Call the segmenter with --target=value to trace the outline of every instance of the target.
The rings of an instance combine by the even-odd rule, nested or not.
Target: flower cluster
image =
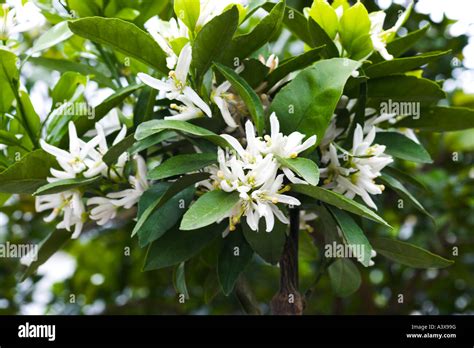
[[[69,152],[51,145],[40,139],[41,146],[44,150],[55,157],[62,170],[51,168],[52,177],[47,180],[51,183],[66,179],[89,178],[101,176],[117,182],[123,178],[125,166],[129,156],[125,153],[121,155],[113,166],[107,166],[102,159],[109,149],[103,128],[100,124],[96,123],[97,135],[87,142],[85,142],[78,138],[74,123],[70,122],[68,126],[69,134]],[[48,210],[53,210],[44,221],[50,222],[60,216],[64,219],[55,227],[70,231],[74,225],[73,239],[78,237],[88,216],[83,200],[83,192],[79,189],[72,189],[60,193],[41,195],[36,198],[36,211],[41,212]],[[146,177],[147,173],[145,161],[139,156],[135,156],[137,167],[136,175],[128,177],[128,182],[132,188],[119,192],[110,193],[105,197],[95,197],[88,200],[87,205],[97,206],[91,210],[89,217],[100,225],[104,224],[115,217],[117,210],[121,207],[128,209],[137,203],[140,197],[148,187]],[[113,143],[113,146],[124,139],[127,131],[125,125],[119,133]]]
[[[365,138],[362,126],[358,124],[354,133],[352,150],[347,151],[339,147],[332,141],[326,149],[322,148],[324,154],[321,161],[328,166],[320,170],[322,177],[327,179],[324,182],[326,188],[330,188],[336,192],[343,194],[349,198],[353,198],[357,195],[361,197],[366,204],[373,209],[378,209],[370,196],[380,194],[384,191],[384,186],[375,184],[375,179],[381,175],[381,171],[384,167],[393,162],[392,157],[384,153],[385,149],[384,145],[373,144],[376,133],[375,127],[371,128]]]
[[[10,39],[14,35],[21,33],[30,31],[44,24],[45,19],[38,7],[32,2],[24,2],[20,0],[16,0],[12,7],[8,4],[2,4],[0,10],[0,44]]]
[[[238,203],[229,213],[230,225],[230,230],[234,230],[236,225],[244,215],[251,230],[259,231],[259,219],[264,218],[266,223],[266,231],[271,232],[274,226],[275,217],[283,223],[288,224],[288,219],[276,204],[300,205],[299,199],[283,194],[290,189],[288,185],[283,185],[285,176],[292,182],[304,183],[290,169],[283,166],[279,163],[278,158],[296,158],[300,153],[316,144],[316,135],[303,142],[305,135],[295,132],[287,136],[280,133],[278,120],[275,114],[270,116],[271,126],[271,134],[262,138],[256,136],[254,127],[251,121],[247,121],[245,125],[246,135],[246,145],[245,149],[237,139],[229,135],[221,135],[232,147],[234,152],[225,154],[223,149],[218,149],[218,166],[209,167],[211,174],[211,181],[204,184],[211,189],[218,189],[228,192],[238,192],[240,199]],[[283,173],[279,174],[280,169]]]

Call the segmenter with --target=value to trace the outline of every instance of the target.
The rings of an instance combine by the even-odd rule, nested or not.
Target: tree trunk
[[[272,298],[271,305],[272,314],[277,315],[303,315],[304,303],[303,298],[299,292],[298,259],[298,245],[299,223],[299,208],[290,209],[290,232],[285,244],[282,256],[280,260],[280,291]]]

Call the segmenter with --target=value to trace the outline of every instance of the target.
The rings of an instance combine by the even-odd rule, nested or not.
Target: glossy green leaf
[[[451,265],[455,262],[432,253],[415,245],[393,239],[383,238],[371,240],[371,242],[374,248],[379,254],[384,256],[391,260],[410,267],[417,268],[443,268]]]
[[[302,178],[311,185],[317,185],[319,181],[319,169],[315,162],[309,159],[303,158],[285,158],[277,157],[278,160],[282,166],[288,168]]]
[[[376,136],[374,143],[386,146],[385,154],[386,153],[394,157],[414,162],[423,163],[431,163],[433,162],[429,154],[422,145],[415,142],[402,134],[395,132],[379,132]]]
[[[182,262],[175,268],[173,276],[173,282],[177,293],[181,295],[184,295],[185,299],[189,299],[189,293],[187,288],[185,272],[185,262]]]
[[[196,70],[198,79],[199,81],[211,66],[213,61],[218,61],[223,57],[224,53],[229,45],[238,25],[239,15],[237,8],[234,5],[231,9],[214,18],[201,29],[196,38],[193,45],[193,59],[192,63]]]
[[[218,278],[223,292],[227,296],[231,293],[238,278],[248,265],[252,259],[253,251],[245,239],[241,230],[240,229],[231,232],[225,239],[220,253],[218,259],[217,268]]]
[[[0,192],[11,193],[21,193],[32,194],[40,187],[47,183],[46,179],[50,173],[50,168],[56,164],[55,158],[42,150],[36,150],[27,154],[19,161],[15,163],[2,172],[0,174]]]
[[[101,179],[100,175],[99,177],[87,178],[83,178],[65,179],[53,182],[40,187],[39,189],[35,191],[33,195],[38,196],[58,193],[82,187],[96,183]]]
[[[351,75],[360,65],[361,63],[342,58],[334,58],[317,62],[312,66],[299,73],[294,80],[284,87],[280,91],[275,97],[271,105],[271,111],[275,111],[280,123],[281,129],[284,134],[288,134],[295,131],[299,131],[307,136],[316,135],[319,143],[323,138],[338,102],[342,94],[346,81]]]
[[[185,214],[181,223],[180,229],[185,230],[193,230],[210,225],[217,221],[219,221],[226,217],[232,209],[240,200],[238,192],[230,193],[218,190],[214,190],[206,193],[195,202]]]
[[[194,31],[200,15],[200,2],[195,0],[174,0],[174,10],[177,17],[192,31]]]
[[[315,47],[319,46],[319,47],[323,46],[322,53],[323,57],[328,58],[339,57],[339,51],[337,47],[333,41],[314,19],[309,18],[308,23],[308,30],[310,34],[312,41],[312,46]]]
[[[227,148],[229,146],[225,139],[214,133],[206,129],[192,124],[184,121],[170,120],[153,120],[141,124],[137,129],[135,136],[136,140],[142,140],[150,136],[158,133],[164,130],[173,130],[196,136],[206,139],[219,146],[222,148]]]
[[[74,20],[69,22],[69,27],[71,31],[80,36],[100,44],[105,44],[122,53],[152,67],[165,74],[168,72],[166,64],[166,55],[153,38],[147,33],[140,29],[132,23],[119,19],[113,18],[91,17]]]
[[[343,211],[333,207],[328,207],[332,214],[336,220],[343,234],[344,239],[347,245],[353,245],[358,250],[357,248],[363,248],[363,254],[360,261],[365,267],[368,267],[371,260],[372,247],[369,242],[363,231],[350,215]]]
[[[283,251],[286,240],[286,232],[288,227],[275,218],[275,224],[273,230],[270,232],[266,232],[265,223],[262,218],[259,222],[259,231],[254,231],[247,225],[246,221],[242,221],[242,230],[245,238],[255,252],[263,259],[270,264],[275,265],[279,262]]]
[[[361,284],[361,278],[360,273],[358,269],[351,260],[347,259],[336,259],[328,268],[328,272],[330,279],[332,288],[337,295],[341,297],[346,297],[352,294],[358,290]]]
[[[426,210],[420,202],[396,179],[385,173],[378,179],[383,183],[391,188],[402,198],[407,200],[413,204],[418,210],[432,219],[433,218]]]
[[[197,153],[195,154],[187,154],[174,156],[164,162],[149,172],[148,177],[151,180],[159,180],[170,177],[196,171],[217,162],[217,155],[214,153]]]
[[[163,194],[159,196],[150,204],[147,207],[140,216],[132,232],[132,237],[138,232],[147,221],[153,213],[155,211],[159,209],[171,199],[175,196],[180,192],[184,190],[190,186],[209,178],[209,173],[198,173],[196,174],[190,174],[183,177],[172,183],[170,187]]]
[[[103,157],[103,162],[109,166],[113,165],[123,153],[127,152],[128,149],[132,147],[132,146],[135,142],[134,134],[131,134],[127,136],[122,140],[116,144],[111,147]]]
[[[366,75],[371,78],[379,77],[408,72],[442,57],[451,52],[452,51],[435,51],[414,56],[401,58],[396,58],[392,60],[386,61],[371,65],[365,69]]]
[[[412,117],[406,117],[395,125],[398,127],[402,127],[415,128],[426,131],[439,132],[444,132],[462,130],[474,128],[474,110],[469,108],[455,107],[434,106],[426,109],[422,109],[420,117],[416,119]]]
[[[78,87],[81,85],[85,86],[87,82],[87,77],[77,72],[73,71],[69,71],[62,74],[62,75],[54,87],[51,93],[52,101],[52,109],[55,109],[61,106],[61,104],[66,102],[70,100],[74,95]]]
[[[352,59],[358,60],[363,58],[370,54],[373,48],[370,35],[371,24],[367,10],[361,2],[357,2],[355,5],[344,11],[344,13],[340,21],[339,32],[342,45]]]
[[[371,210],[365,206],[358,203],[340,194],[320,187],[298,184],[292,186],[292,191],[299,193],[304,194],[313,198],[329,204],[334,206],[338,208],[369,219],[391,228],[392,227],[379,216]]]
[[[258,134],[262,135],[264,130],[265,124],[265,116],[263,106],[258,95],[246,81],[238,75],[235,71],[220,64],[215,63],[217,70],[230,82],[232,86],[237,92],[243,100],[249,111],[257,130]]]
[[[339,20],[335,10],[326,0],[314,0],[309,12],[310,17],[315,20],[318,25],[327,33],[331,40],[334,40],[338,31],[339,25]]]
[[[183,215],[189,206],[194,194],[195,189],[191,186],[186,188],[168,200],[158,208],[155,208],[151,214],[140,227],[137,233],[140,247],[143,247],[160,238],[169,230],[174,226]],[[155,185],[144,193],[139,202],[137,217],[139,222],[148,207],[158,200],[160,200],[167,191],[171,185],[167,183],[160,183]]]

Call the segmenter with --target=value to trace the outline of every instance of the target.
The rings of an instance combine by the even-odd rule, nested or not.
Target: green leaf
[[[340,22],[339,32],[343,48],[348,52],[350,57],[356,60],[361,59],[370,54],[373,48],[370,36],[371,22],[367,11],[365,7],[361,2],[357,2],[355,5],[346,10],[345,10]]]
[[[462,130],[474,128],[474,110],[472,109],[460,107],[452,107],[435,106],[426,109],[422,109],[420,117],[417,120],[411,117],[407,117],[403,119],[394,126],[401,127],[416,128],[424,131],[439,132],[444,132]]]
[[[229,81],[240,96],[244,102],[248,109],[255,125],[257,129],[258,134],[262,135],[264,130],[265,124],[265,116],[263,107],[259,97],[249,84],[247,82],[231,69],[215,62],[215,66],[220,73]]]
[[[342,58],[334,58],[317,62],[312,66],[299,73],[295,79],[279,91],[271,105],[271,111],[276,112],[283,133],[288,134],[295,131],[299,131],[309,136],[316,134],[318,142],[322,140],[338,102],[342,94],[344,86],[347,80],[351,75],[360,65],[361,63]]]
[[[112,80],[107,76],[90,66],[62,59],[56,59],[41,57],[30,57],[29,62],[35,65],[41,66],[48,69],[58,71],[64,73],[72,71],[82,74],[82,75],[91,76],[93,80],[106,87],[114,89],[117,87]]]
[[[313,198],[329,204],[334,206],[338,208],[369,219],[379,223],[387,227],[392,228],[388,223],[375,213],[371,210],[365,206],[358,203],[338,193],[315,186],[297,184],[292,186],[292,191],[299,193],[304,194]]]
[[[403,75],[393,75],[380,78],[371,79],[367,82],[368,90],[368,103],[372,106],[379,108],[382,103],[387,101],[407,103],[412,102],[416,103],[422,107],[433,105],[441,99],[447,97],[445,93],[436,82],[426,79]]]
[[[454,261],[449,260],[428,251],[417,246],[404,242],[392,239],[384,238],[375,239],[370,241],[377,252],[391,260],[410,267],[417,268],[443,268],[452,265]]]
[[[324,46],[322,51],[322,55],[327,58],[339,57],[339,51],[337,47],[332,40],[322,28],[311,18],[309,18],[308,23],[308,30],[310,34],[312,41],[312,47],[320,46]]]
[[[422,145],[415,142],[402,134],[395,132],[378,132],[374,142],[378,144],[385,145],[386,147],[385,153],[386,153],[394,157],[414,162],[423,163],[433,163],[433,162],[429,154]]]
[[[177,293],[185,296],[185,299],[189,299],[189,293],[187,287],[185,275],[185,262],[182,262],[175,268],[173,276],[173,282]]]
[[[197,79],[199,82],[210,67],[213,61],[219,61],[229,45],[238,25],[239,15],[237,8],[234,5],[231,9],[214,18],[201,29],[197,36],[193,46],[193,65],[196,69],[197,75]]]
[[[195,202],[185,214],[181,223],[180,229],[185,230],[193,230],[210,225],[211,224],[222,219],[228,215],[230,210],[239,202],[239,196],[238,192],[230,193],[218,190],[214,190],[206,193]]]
[[[40,149],[29,153],[26,155],[19,161],[15,163],[0,173],[0,192],[9,193],[19,193],[32,194],[40,187],[47,183],[46,178],[49,176],[50,170],[56,163],[55,158],[44,151]]]
[[[336,259],[328,268],[328,272],[330,279],[332,288],[338,296],[342,297],[346,297],[352,294],[360,288],[361,282],[361,278],[360,273],[358,269],[351,260],[347,259]]]
[[[164,235],[163,237],[153,243],[150,247],[147,254],[144,269],[146,271],[154,270],[176,265],[180,263],[188,260],[197,254],[215,239],[218,235],[222,233],[225,228],[225,224],[215,224],[210,226],[190,232],[180,230],[177,226]]]
[[[269,88],[272,87],[291,73],[295,71],[303,69],[311,65],[315,62],[320,59],[320,53],[324,47],[316,47],[298,56],[290,58],[280,63],[278,67],[273,71],[269,74],[267,79]]]
[[[360,261],[365,267],[368,267],[371,260],[372,247],[369,242],[364,233],[357,223],[353,219],[350,215],[343,211],[332,207],[328,207],[328,208],[336,220],[343,234],[344,238],[347,245],[353,245],[358,250],[357,248],[363,247],[363,254]]]
[[[122,140],[116,144],[111,147],[103,157],[103,160],[106,165],[109,166],[113,165],[123,153],[125,153],[128,149],[134,145],[135,141],[134,134],[131,134],[127,136]]]
[[[231,64],[237,58],[241,60],[248,57],[268,42],[279,29],[283,20],[285,5],[285,1],[281,1],[273,7],[269,14],[262,19],[260,21],[250,33],[238,36],[233,39],[226,51],[223,61],[227,64]]]
[[[259,221],[259,227],[258,231],[254,231],[247,225],[246,221],[242,221],[242,230],[245,238],[255,252],[267,262],[275,266],[280,260],[286,240],[286,232],[288,227],[276,219],[274,227],[271,232],[266,232],[264,224],[266,223],[262,220]]]
[[[153,120],[141,124],[137,129],[134,137],[138,140],[142,140],[152,135],[159,133],[164,130],[173,130],[185,133],[203,138],[210,141],[215,144],[222,148],[226,148],[230,146],[225,139],[214,133],[206,129],[192,124],[184,121],[170,120]]]
[[[217,158],[216,154],[212,153],[198,153],[196,154],[191,154],[177,155],[172,157],[149,172],[148,177],[151,180],[160,180],[166,178],[199,170],[212,164],[217,162]]]
[[[311,185],[317,185],[319,181],[319,169],[315,162],[309,159],[303,158],[287,158],[277,157],[278,160],[282,166],[288,168],[294,172],[302,178]]]
[[[71,239],[72,233],[65,230],[56,230],[51,233],[41,244],[38,249],[37,260],[33,261],[27,268],[25,272],[22,276],[20,282],[24,281],[30,276],[35,273],[38,268],[43,264],[54,254],[62,247],[63,247],[65,243]]]
[[[171,184],[164,194],[160,196],[144,210],[137,222],[132,232],[132,237],[138,232],[150,217],[156,210],[161,208],[167,202],[176,195],[188,187],[209,178],[209,173],[198,173],[196,174],[191,174],[183,177]]]
[[[169,139],[176,137],[176,133],[173,131],[163,131],[156,134],[150,136],[138,141],[136,141],[129,151],[130,154],[135,154],[146,150],[149,148],[159,144]]]
[[[88,178],[82,178],[66,179],[53,182],[40,187],[39,189],[34,192],[33,196],[38,196],[58,193],[66,191],[93,184],[98,182],[101,178],[99,175],[98,177]]]
[[[68,21],[64,21],[57,24],[48,30],[37,39],[34,44],[29,54],[32,55],[39,52],[54,46],[61,42],[62,42],[70,38],[74,34],[70,30],[68,26]]]
[[[139,246],[143,247],[160,238],[170,229],[174,226],[183,215],[185,211],[188,207],[193,197],[195,189],[191,186],[178,193],[152,212],[152,213],[141,226],[137,233],[139,238]],[[160,183],[155,185],[144,193],[139,202],[137,218],[139,222],[148,207],[161,198],[166,193],[170,186],[168,183]]]
[[[399,169],[392,167],[387,167],[383,168],[383,173],[386,173],[400,181],[402,181],[406,183],[408,183],[422,190],[427,191],[428,191],[426,185],[411,175]]]
[[[253,251],[245,239],[241,230],[240,229],[231,232],[225,239],[220,253],[218,259],[217,269],[218,277],[223,293],[227,296],[231,293],[238,278],[248,265],[252,259]]]
[[[145,64],[146,64],[165,74],[168,72],[166,64],[166,55],[156,42],[150,35],[131,23],[123,20],[114,18],[92,17],[74,20],[69,22],[69,27],[73,33],[97,43],[109,45],[114,49]]]
[[[308,31],[307,20],[305,16],[300,12],[294,8],[286,5],[285,12],[283,18],[283,23],[291,32],[305,43],[311,46],[312,41]],[[262,7],[267,11],[271,11],[276,5],[272,3],[266,2]]]
[[[37,144],[41,129],[41,122],[39,116],[36,112],[31,101],[28,93],[23,90],[19,90],[19,100],[17,100],[17,111],[20,116],[22,120],[22,124],[33,144]]]
[[[200,2],[195,0],[174,0],[174,11],[177,17],[192,31],[194,31],[200,15]]]
[[[385,173],[380,177],[379,176],[380,181],[386,185],[390,187],[401,197],[409,201],[421,212],[429,217],[434,221],[433,217],[429,214],[418,200],[396,179]]]
[[[339,24],[339,20],[335,10],[326,0],[314,0],[309,12],[310,17],[327,33],[331,40],[334,40],[338,31]]]
[[[0,130],[0,144],[6,145],[9,146],[17,146],[21,147],[23,146],[21,142],[15,135],[8,131],[4,130]]]
[[[86,85],[87,81],[87,77],[81,74],[74,71],[69,71],[62,74],[62,75],[56,84],[51,93],[52,101],[52,109],[58,108],[61,104],[70,100],[74,95],[79,85]]]
[[[368,77],[372,78],[396,74],[403,73],[413,70],[421,66],[429,63],[451,52],[450,50],[446,51],[438,51],[426,53],[410,57],[400,58],[396,58],[389,61],[385,61],[371,65],[365,69],[365,72]]]

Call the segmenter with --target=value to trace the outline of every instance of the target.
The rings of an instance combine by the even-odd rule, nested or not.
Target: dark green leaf
[[[46,178],[49,176],[50,170],[56,163],[55,158],[42,150],[37,150],[27,154],[19,161],[15,163],[2,172],[0,174],[0,192],[11,193],[21,193],[32,194],[40,187],[47,183]]]
[[[225,239],[218,260],[217,269],[219,282],[224,293],[227,297],[231,293],[239,276],[245,269],[252,259],[253,251],[245,239],[241,230],[240,229],[231,232]]]
[[[225,217],[240,200],[238,192],[230,193],[218,190],[214,190],[206,193],[195,202],[185,214],[181,223],[180,228],[183,230],[192,230],[207,226],[217,221],[219,221]]]
[[[444,258],[443,258],[417,246],[404,242],[392,239],[384,238],[378,238],[380,239],[371,240],[372,245],[377,252],[391,260],[410,267],[417,268],[443,268],[449,266],[455,262]]]
[[[196,171],[217,162],[217,155],[212,153],[199,153],[195,154],[191,154],[177,155],[172,157],[149,172],[148,177],[151,180],[159,180],[177,175],[184,174]]]
[[[92,17],[74,20],[69,22],[69,28],[76,34],[97,43],[108,45],[122,53],[152,67],[165,74],[168,72],[166,64],[166,55],[153,38],[147,33],[140,29],[132,23],[119,19],[113,18]]]
[[[82,178],[66,179],[53,182],[45,185],[39,188],[33,195],[38,196],[58,193],[66,191],[93,184],[99,181],[102,178],[100,177],[86,178]]]
[[[239,13],[236,7],[234,5],[231,9],[214,18],[201,29],[197,36],[193,46],[193,66],[196,68],[198,81],[202,78],[208,69],[210,68],[213,61],[219,61],[228,47],[237,28],[239,17]]]
[[[440,132],[444,132],[462,130],[474,128],[474,110],[472,109],[460,107],[451,107],[435,106],[427,109],[422,109],[420,117],[417,119],[410,117],[405,118],[396,124],[396,127],[405,127],[421,129],[425,131]]]
[[[215,62],[216,69],[229,81],[240,96],[244,102],[248,109],[252,118],[257,129],[258,134],[262,135],[264,130],[265,124],[265,119],[264,110],[261,102],[259,97],[249,84],[247,82],[231,69]]]
[[[189,293],[187,287],[185,273],[185,262],[182,262],[175,268],[173,276],[173,282],[177,293],[181,295],[184,295],[185,299],[189,299]]]
[[[116,144],[111,147],[103,157],[103,162],[109,166],[110,166],[116,162],[120,156],[128,150],[135,142],[134,134],[130,134],[122,140]]]
[[[213,240],[221,234],[225,228],[225,224],[215,224],[204,228],[192,231],[182,231],[177,226],[171,230],[162,237],[151,245],[148,251],[144,267],[145,271],[154,270],[176,265],[180,263],[188,260],[197,254]]]
[[[374,142],[386,146],[386,153],[394,157],[414,162],[423,163],[431,163],[433,162],[429,154],[422,145],[419,144],[408,138],[402,134],[395,132],[378,132]]]
[[[318,47],[316,46],[322,47],[322,55],[327,58],[339,57],[339,51],[337,47],[331,39],[324,30],[320,27],[318,23],[311,18],[308,21],[308,30],[310,34],[312,41],[312,47]]]
[[[358,203],[353,200],[349,199],[342,195],[332,191],[324,189],[320,187],[305,185],[297,184],[292,186],[292,191],[299,193],[301,193],[316,199],[334,206],[338,208],[369,219],[391,228],[392,227],[379,216],[371,210],[365,206]]]
[[[331,285],[336,294],[341,297],[346,297],[352,294],[359,289],[361,283],[361,279],[360,272],[351,260],[347,259],[337,259],[328,267],[328,271],[331,282]]]
[[[260,220],[259,225],[259,231],[254,231],[247,225],[246,221],[242,221],[242,230],[245,238],[255,252],[267,262],[275,266],[280,260],[286,240],[286,232],[288,226],[283,224],[279,220],[275,220],[275,224],[273,230],[270,232],[266,232],[264,220]]]

